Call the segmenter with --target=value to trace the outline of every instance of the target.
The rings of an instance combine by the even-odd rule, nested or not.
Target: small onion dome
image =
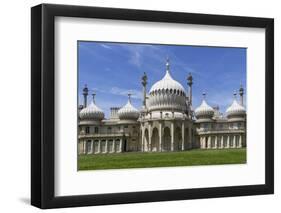
[[[234,94],[234,98],[233,102],[231,106],[227,108],[226,112],[227,116],[227,118],[240,117],[244,117],[246,113],[246,111],[244,107],[237,102],[236,98],[236,94]]]
[[[138,110],[131,104],[131,94],[128,94],[129,97],[128,100],[127,104],[120,109],[118,111],[118,116],[120,120],[137,120],[139,118],[139,114],[140,114]]]
[[[206,96],[205,92],[203,95],[203,99],[201,105],[195,109],[195,115],[197,119],[203,118],[207,118],[211,119],[213,116],[215,111],[214,110],[211,106],[208,105],[205,99],[205,94]]]
[[[81,120],[102,120],[104,117],[104,112],[97,106],[96,106],[94,97],[95,95],[94,93],[93,96],[93,100],[90,105],[85,108],[81,110],[79,115]]]
[[[166,73],[164,77],[159,81],[154,84],[151,88],[149,92],[148,107],[149,111],[162,110],[169,110],[182,111],[186,110],[186,95],[184,87],[177,81],[173,79],[171,75],[170,74],[170,67],[169,62],[167,59],[166,66]]]

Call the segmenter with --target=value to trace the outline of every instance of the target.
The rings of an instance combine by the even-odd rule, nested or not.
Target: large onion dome
[[[132,95],[128,94],[129,97],[128,100],[127,104],[120,109],[118,111],[118,116],[120,120],[137,120],[139,117],[139,111],[131,104],[131,100],[130,96]]]
[[[246,110],[245,110],[244,106],[241,105],[237,102],[236,97],[236,93],[234,94],[234,98],[233,102],[230,107],[227,108],[226,113],[228,119],[233,119],[244,118],[246,114]]]
[[[203,99],[201,105],[195,109],[195,115],[197,119],[197,120],[208,121],[206,120],[211,120],[214,115],[215,111],[212,107],[208,105],[205,99],[205,94],[206,96],[205,92],[203,95]]]
[[[167,58],[166,67],[166,73],[164,77],[159,81],[154,84],[149,91],[148,108],[149,111],[162,110],[185,111],[186,109],[186,95],[184,87],[177,81],[173,79],[171,75],[170,74],[170,68],[169,61]]]
[[[95,94],[93,94],[93,99],[90,105],[80,111],[79,115],[81,120],[102,120],[104,117],[104,113],[95,103],[95,98],[94,100]]]

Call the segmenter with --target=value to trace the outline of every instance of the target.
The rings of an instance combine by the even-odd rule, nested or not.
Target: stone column
[[[109,152],[108,151],[108,140],[106,138],[105,149],[105,153]]]
[[[98,149],[97,153],[101,153],[101,140],[99,140],[98,143]]]
[[[122,152],[122,148],[123,144],[122,146],[123,142],[121,138],[120,141],[120,145],[119,152]]]
[[[148,131],[149,141],[148,151],[152,151],[151,142],[151,136],[152,138],[151,129],[151,125],[149,122],[149,127]]]
[[[240,148],[242,148],[242,137],[243,136],[239,135],[239,139],[238,146]]]
[[[159,151],[162,152],[162,124],[160,121],[159,128]]]
[[[172,121],[171,126],[171,151],[174,151],[174,124]]]
[[[230,141],[230,137],[231,136],[227,135],[227,141],[226,148],[227,148],[231,147],[229,146],[230,144],[229,145]]]
[[[144,129],[145,128],[141,127],[142,129],[141,133],[142,133],[141,138],[142,142],[141,140],[141,151],[144,152],[145,151],[144,146]]]
[[[208,140],[207,144],[208,142],[207,148],[210,149],[211,147],[211,136],[208,136]]]
[[[112,151],[114,154],[115,150],[115,144],[116,140],[114,138],[113,140],[112,144],[113,142],[112,147]]]
[[[201,136],[202,143],[200,144],[202,144],[201,148],[204,149],[206,148],[205,143],[205,137],[203,136]]]
[[[94,152],[94,142],[95,141],[91,140],[91,154],[95,153]]]
[[[181,150],[184,151],[184,150],[185,146],[184,148],[185,134],[185,125],[183,121],[182,123],[182,139]]]
[[[215,136],[215,143],[214,147],[216,150],[217,146],[217,136]]]
[[[86,154],[86,141],[84,139],[83,144],[83,153]]]

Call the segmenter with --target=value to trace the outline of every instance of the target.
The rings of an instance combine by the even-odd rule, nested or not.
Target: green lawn
[[[194,150],[179,152],[144,153],[138,152],[111,154],[84,155],[80,155],[78,158],[78,169],[81,170],[113,169],[128,168],[140,168],[163,167],[183,166],[206,165],[233,164],[242,164],[246,163],[246,149],[244,148],[242,149],[234,149],[212,150]]]

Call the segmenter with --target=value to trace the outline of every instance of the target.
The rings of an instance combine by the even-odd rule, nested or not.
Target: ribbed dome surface
[[[147,103],[149,111],[162,110],[181,111],[185,111],[186,109],[186,95],[184,87],[178,82],[171,77],[169,67],[169,63],[167,60],[166,69],[166,73],[164,77],[159,81],[154,84],[151,88],[149,92],[149,98]]]
[[[229,117],[240,116],[244,116],[246,113],[246,111],[244,107],[238,103],[236,99],[235,98],[231,106],[227,108],[226,113],[228,118]]]
[[[79,115],[82,121],[83,120],[102,120],[104,117],[104,112],[98,107],[96,105],[93,100],[93,102],[90,105],[85,108],[81,110]]]
[[[129,99],[126,105],[122,107],[122,108],[118,110],[118,115],[119,119],[124,120],[137,120],[139,116],[139,112],[131,103],[130,99]]]
[[[212,118],[214,114],[214,110],[211,106],[210,107],[207,103],[203,98],[203,100],[200,106],[195,109],[195,115],[197,118],[204,117]]]
[[[169,71],[167,71],[164,77],[159,81],[154,84],[151,88],[149,93],[151,93],[155,91],[164,90],[168,89],[168,90],[172,89],[174,92],[174,90],[179,91],[185,93],[185,90],[181,84],[173,79],[170,74]]]

